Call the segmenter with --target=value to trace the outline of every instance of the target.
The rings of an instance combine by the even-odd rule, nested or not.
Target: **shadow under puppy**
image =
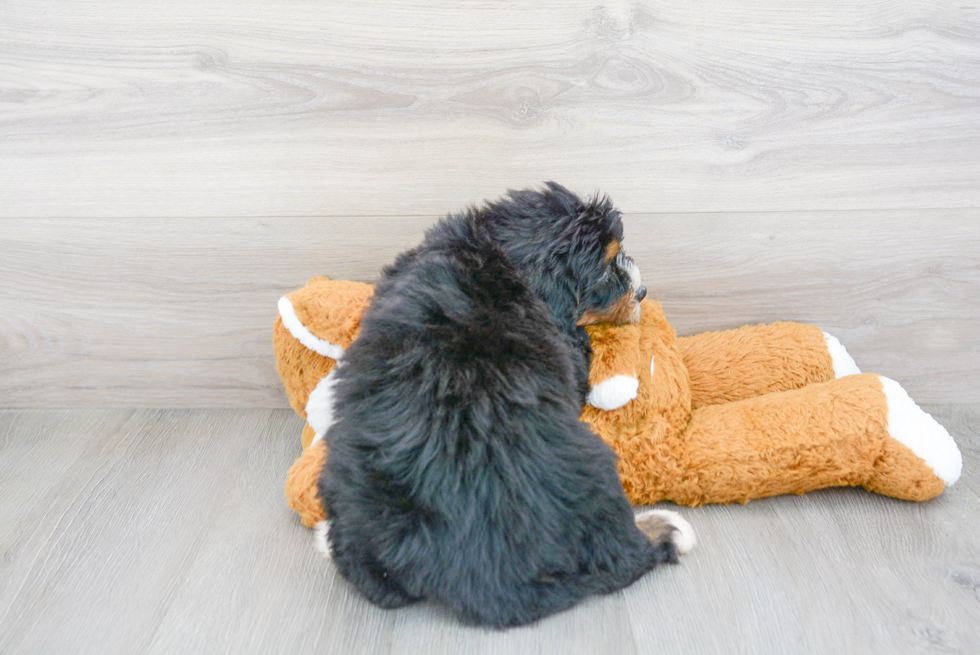
[[[628,585],[661,562],[673,562],[694,543],[690,526],[674,512],[656,511],[634,516],[618,478],[614,453],[578,419],[587,393],[591,351],[584,325],[601,321],[636,322],[644,290],[633,262],[622,252],[622,219],[606,198],[583,201],[557,184],[549,183],[544,190],[511,192],[506,199],[445,218],[427,232],[422,245],[403,254],[383,272],[357,338],[339,364],[333,391],[334,422],[325,435],[330,454],[318,486],[329,520],[329,551],[341,574],[374,603],[389,609],[428,599],[443,604],[465,622],[496,627],[518,626],[568,608],[588,594],[609,593]]]

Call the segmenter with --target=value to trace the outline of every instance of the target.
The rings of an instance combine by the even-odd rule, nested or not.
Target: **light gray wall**
[[[202,3],[180,0],[126,4],[38,1],[7,4],[0,13],[0,406],[286,406],[272,360],[269,336],[277,298],[315,274],[370,280],[395,253],[415,243],[436,216],[513,188],[555,179],[582,193],[603,189],[627,212],[627,247],[643,268],[646,279],[681,333],[784,318],[813,322],[838,335],[863,367],[901,380],[920,403],[980,402],[980,63],[980,14],[975,3],[837,2],[553,2],[546,3],[314,2]]]

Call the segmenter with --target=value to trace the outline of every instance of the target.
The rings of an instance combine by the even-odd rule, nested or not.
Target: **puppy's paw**
[[[641,512],[635,516],[635,522],[637,526],[647,537],[651,543],[658,545],[668,543],[672,544],[677,554],[685,554],[691,551],[696,543],[693,527],[690,523],[674,511],[653,509]]]
[[[329,543],[328,538],[329,529],[330,525],[329,520],[322,520],[315,525],[314,530],[315,549],[326,559],[332,560],[332,554]]]

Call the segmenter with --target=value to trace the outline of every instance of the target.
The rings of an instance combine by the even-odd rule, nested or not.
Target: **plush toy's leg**
[[[311,528],[326,518],[324,508],[319,496],[317,483],[321,472],[326,462],[327,450],[324,441],[320,440],[304,450],[300,458],[296,460],[288,472],[285,488],[288,505],[297,512],[303,525]]]
[[[852,359],[838,340],[815,326],[788,322],[746,327],[727,331],[706,333],[678,339],[678,345],[691,378],[693,408],[742,400],[774,392],[790,390],[860,372]]]
[[[878,474],[864,485],[867,489],[894,496],[894,484],[908,475],[900,471],[900,467],[918,466],[917,460],[924,461],[946,485],[952,485],[958,480],[962,469],[962,456],[955,442],[943,426],[916,404],[896,381],[882,376],[881,380],[888,408],[888,432],[894,439],[886,443],[886,451],[876,464]],[[907,454],[909,450],[917,457],[909,463]],[[899,442],[904,448],[898,447]]]
[[[591,388],[586,400],[588,404],[599,409],[608,410],[618,409],[637,397],[639,384],[638,374],[643,366],[641,362],[639,326],[634,324],[618,326],[607,324],[600,324],[586,328],[590,338],[593,352],[589,375],[589,384]],[[646,315],[647,321],[652,317]],[[646,307],[652,306],[647,302]]]
[[[305,424],[301,433],[301,442],[304,449],[309,447],[313,442],[316,436],[315,430],[308,424]]]
[[[688,505],[730,502],[836,486],[857,486],[906,500],[926,500],[939,494],[959,477],[960,455],[951,437],[943,428],[914,404],[897,384],[876,375],[866,374],[845,377],[795,390],[771,394],[734,403],[707,406],[695,411],[689,426],[659,482],[661,498]]]

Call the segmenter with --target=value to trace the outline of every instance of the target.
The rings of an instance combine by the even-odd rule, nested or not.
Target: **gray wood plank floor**
[[[620,593],[591,600],[531,627],[500,633],[464,627],[429,604],[392,612],[378,610],[359,597],[312,548],[311,532],[300,526],[284,503],[281,481],[298,448],[299,419],[288,410],[0,410],[0,653],[493,653],[519,655],[526,653],[976,653],[980,635],[980,405],[927,406],[955,435],[964,453],[964,477],[936,501],[915,505],[849,489],[756,501],[747,505],[680,510],[693,522],[701,543],[680,565],[659,569]]]

